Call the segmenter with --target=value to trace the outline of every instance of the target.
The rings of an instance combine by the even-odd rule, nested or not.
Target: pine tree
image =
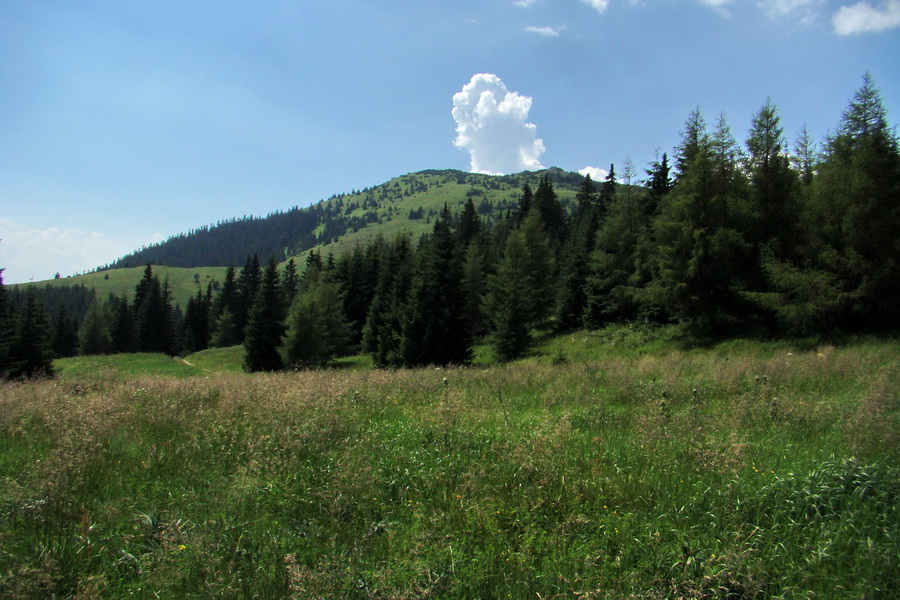
[[[9,377],[14,378],[53,377],[51,337],[50,327],[43,308],[36,298],[33,289],[29,287],[24,304],[19,314],[14,336],[11,341],[9,353]]]
[[[457,232],[459,247],[463,249],[467,248],[475,239],[479,235],[482,225],[471,197],[467,199],[460,217]]]
[[[498,358],[502,360],[509,360],[520,357],[527,352],[533,342],[530,329],[534,316],[530,298],[533,291],[529,288],[530,268],[531,258],[522,232],[516,231],[508,237],[503,258],[498,266],[497,273],[491,280],[491,293],[488,301],[494,328],[493,345]]]
[[[82,323],[79,331],[80,353],[84,355],[102,355],[109,354],[115,351],[113,339],[110,332],[110,324],[113,318],[108,303],[96,299],[91,306]]]
[[[113,352],[118,353],[127,353],[134,352],[136,348],[136,332],[134,314],[127,297],[119,298],[114,298],[114,302],[112,308],[112,322],[110,328],[110,333],[112,341]]]
[[[410,298],[402,329],[401,353],[406,366],[462,364],[470,363],[473,341],[470,322],[465,311],[466,299],[461,262],[452,228],[452,219],[449,209],[446,205],[435,223],[432,236],[424,246],[420,244],[418,268],[411,285]]]
[[[694,326],[714,332],[721,331],[726,324],[733,324],[739,309],[738,302],[740,292],[746,289],[744,280],[749,254],[742,230],[746,221],[746,186],[737,164],[737,149],[724,117],[720,119],[712,137],[697,126],[704,121],[696,110],[687,121],[681,146],[683,154],[679,158],[679,178],[674,188],[667,196],[654,222],[658,271],[644,292],[643,298],[662,307],[675,317],[690,321]]]
[[[286,265],[282,279],[282,289],[285,301],[285,306],[290,306],[299,288],[300,280],[293,256]],[[320,257],[315,252],[310,252],[309,256],[315,256]],[[319,263],[321,264],[321,260],[319,257]]]
[[[557,250],[567,234],[567,222],[565,212],[559,200],[549,176],[545,174],[541,176],[539,184],[534,196],[534,209],[539,215],[547,235],[554,243]]]
[[[324,367],[334,358],[344,353],[348,346],[350,332],[344,313],[340,289],[337,283],[320,279],[298,294],[288,313],[286,324],[286,333],[282,352],[285,365],[296,368],[307,368]]]
[[[79,343],[75,323],[68,316],[64,304],[60,303],[56,319],[54,323],[52,347],[54,357],[59,358],[71,357],[77,355]]]
[[[251,308],[246,328],[244,362],[245,369],[250,372],[267,371],[275,371],[283,368],[283,361],[279,351],[285,331],[284,317],[285,313],[277,265],[273,256],[269,261],[264,273],[255,299]]]
[[[378,282],[363,331],[362,345],[365,351],[371,354],[377,367],[401,366],[403,362],[400,350],[402,325],[407,308],[407,303],[412,277],[412,265],[414,258],[411,236],[405,233],[397,236],[388,248],[380,269]]]
[[[181,324],[182,334],[182,345],[185,352],[190,353],[197,352],[205,349],[209,346],[210,332],[209,321],[210,309],[206,298],[199,288],[197,294],[189,298],[185,311],[185,315]]]
[[[522,188],[522,196],[519,202],[516,214],[515,215],[515,224],[517,225],[524,221],[528,214],[529,214],[534,203],[534,194],[529,184],[526,182]]]
[[[3,273],[4,269],[0,267],[0,380],[4,379],[8,376],[8,372],[10,368],[9,359],[9,352],[12,341],[14,326],[11,316],[11,304],[9,301],[6,288],[3,282]]]
[[[881,98],[870,76],[865,74],[863,83],[843,115],[837,133],[826,141],[824,153],[805,199],[802,222],[807,241],[802,249],[803,261],[798,265],[770,256],[764,266],[775,292],[767,296],[753,296],[757,302],[771,308],[785,325],[800,329],[832,330],[836,327],[855,329],[890,330],[900,326],[895,300],[900,294],[900,212],[900,151],[897,140],[888,122]]]
[[[244,340],[250,312],[254,303],[259,288],[262,275],[258,256],[255,252],[252,256],[248,256],[245,264],[241,271],[236,283],[237,291],[235,305],[232,310],[237,333],[240,343]]]
[[[577,206],[568,237],[562,253],[562,265],[560,270],[556,312],[558,330],[564,331],[580,327],[587,303],[586,285],[590,270],[590,257],[595,244],[596,233],[600,215],[597,200],[597,195],[590,175],[586,175],[576,199]]]

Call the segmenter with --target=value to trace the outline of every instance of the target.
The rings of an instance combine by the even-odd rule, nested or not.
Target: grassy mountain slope
[[[106,298],[110,294],[133,298],[136,284],[143,278],[145,267],[131,267],[133,268],[114,269],[61,279],[50,280],[43,282],[36,282],[36,285],[60,286],[82,284],[88,288],[93,288],[98,298]],[[173,303],[185,307],[189,297],[196,294],[198,289],[205,291],[208,283],[213,283],[214,287],[223,280],[227,267],[210,267],[180,268],[158,265],[152,267],[153,273],[162,281],[168,279],[172,291]]]
[[[98,296],[133,294],[147,264],[154,264],[153,271],[162,279],[168,277],[175,302],[183,307],[200,286],[204,291],[208,282],[222,282],[228,263],[240,267],[247,256],[256,252],[264,262],[271,253],[281,262],[295,256],[301,266],[308,251],[338,254],[378,235],[389,237],[401,231],[409,231],[415,239],[432,229],[434,217],[446,203],[453,213],[460,212],[470,196],[484,222],[491,222],[517,206],[525,182],[536,188],[541,175],[548,174],[563,205],[571,204],[582,182],[582,175],[554,168],[543,171],[495,176],[451,170],[428,170],[399,176],[377,186],[334,196],[305,208],[296,208],[264,217],[236,220],[174,236],[165,242],[139,250],[113,263],[114,267],[84,275],[34,283],[38,285],[84,285],[95,290]]]

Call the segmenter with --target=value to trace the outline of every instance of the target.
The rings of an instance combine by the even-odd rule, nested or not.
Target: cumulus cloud
[[[862,33],[875,33],[900,26],[900,0],[888,0],[887,2],[883,2],[878,6],[874,6],[867,1],[862,1],[850,6],[843,6],[837,10],[833,16],[832,21],[835,32],[841,35],[848,35]]]
[[[602,13],[607,9],[610,0],[581,0],[591,6],[599,12]]]
[[[593,181],[604,181],[609,174],[610,171],[597,167],[587,166],[577,172],[583,176],[591,175],[590,176]]]
[[[548,37],[558,37],[565,28],[565,26],[556,27],[546,26],[531,26],[525,28],[525,32],[526,31]]]
[[[543,141],[536,137],[536,125],[527,122],[532,103],[531,98],[508,90],[500,78],[493,74],[475,74],[467,84],[453,96],[452,115],[456,123],[456,134],[455,145],[468,151],[470,156],[470,171],[480,173],[503,174],[544,168],[539,159],[545,150]]]
[[[0,255],[1,267],[6,267],[3,277],[6,283],[23,283],[32,279],[39,281],[53,278],[57,272],[64,276],[90,270],[111,261],[133,249],[120,241],[111,239],[102,233],[84,231],[74,228],[51,227],[44,229],[33,228],[7,219],[0,219]]]

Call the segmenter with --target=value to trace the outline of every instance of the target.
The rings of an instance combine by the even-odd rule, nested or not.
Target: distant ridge
[[[380,234],[388,235],[405,229],[416,235],[429,230],[431,219],[445,203],[456,213],[471,197],[483,220],[489,223],[505,211],[517,206],[522,187],[526,182],[535,187],[543,174],[550,177],[563,204],[571,201],[584,179],[581,175],[554,167],[545,170],[498,176],[472,173],[455,170],[426,170],[397,177],[374,187],[338,194],[304,208],[295,207],[261,217],[247,216],[200,227],[171,237],[162,242],[141,248],[97,270],[140,267],[149,264],[183,268],[218,267],[243,264],[247,256],[257,254],[264,259],[272,256],[280,262],[316,248],[327,253]]]

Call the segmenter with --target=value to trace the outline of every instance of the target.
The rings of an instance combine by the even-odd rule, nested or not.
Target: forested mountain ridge
[[[296,214],[309,222],[288,240],[289,226],[267,238],[277,249],[237,247],[246,256],[242,267],[152,267],[149,255],[140,282],[130,291],[93,302],[79,329],[81,354],[134,351],[175,353],[244,344],[247,371],[319,367],[346,353],[367,353],[378,368],[470,363],[476,343],[490,343],[497,360],[511,360],[528,352],[536,332],[596,329],[613,322],[675,323],[702,339],[740,334],[840,336],[864,332],[895,335],[900,329],[895,300],[900,294],[900,143],[868,74],[832,133],[817,147],[804,128],[790,151],[776,106],[769,100],[753,115],[746,139],[740,144],[723,114],[711,128],[698,108],[689,113],[670,164],[666,152],[641,172],[629,159],[623,162],[620,181],[614,167],[599,186],[589,178],[556,169],[497,178],[454,171],[426,171],[404,176],[377,187],[331,198]],[[33,287],[0,315],[16,329],[6,328],[10,377],[49,370],[48,354],[31,347],[51,329]],[[173,301],[179,287],[174,274],[193,273],[185,288],[192,291],[182,313]],[[55,331],[70,331],[72,318],[60,307]],[[107,269],[90,275],[110,282],[126,269]],[[266,221],[250,219],[250,228]]]
[[[135,251],[97,270],[138,267],[149,264],[188,268],[241,265],[248,255],[256,254],[264,259],[272,255],[279,263],[314,248],[326,255],[368,240],[380,234],[389,236],[404,229],[415,237],[430,231],[432,221],[446,203],[452,212],[460,211],[468,198],[472,198],[480,217],[490,224],[496,217],[517,206],[522,186],[526,183],[536,187],[542,174],[550,177],[564,205],[571,203],[581,184],[582,176],[556,168],[550,169],[502,176],[495,176],[451,170],[426,170],[397,177],[374,187],[338,194],[304,208],[295,207],[262,217],[247,216],[197,228],[171,237],[164,241]]]

